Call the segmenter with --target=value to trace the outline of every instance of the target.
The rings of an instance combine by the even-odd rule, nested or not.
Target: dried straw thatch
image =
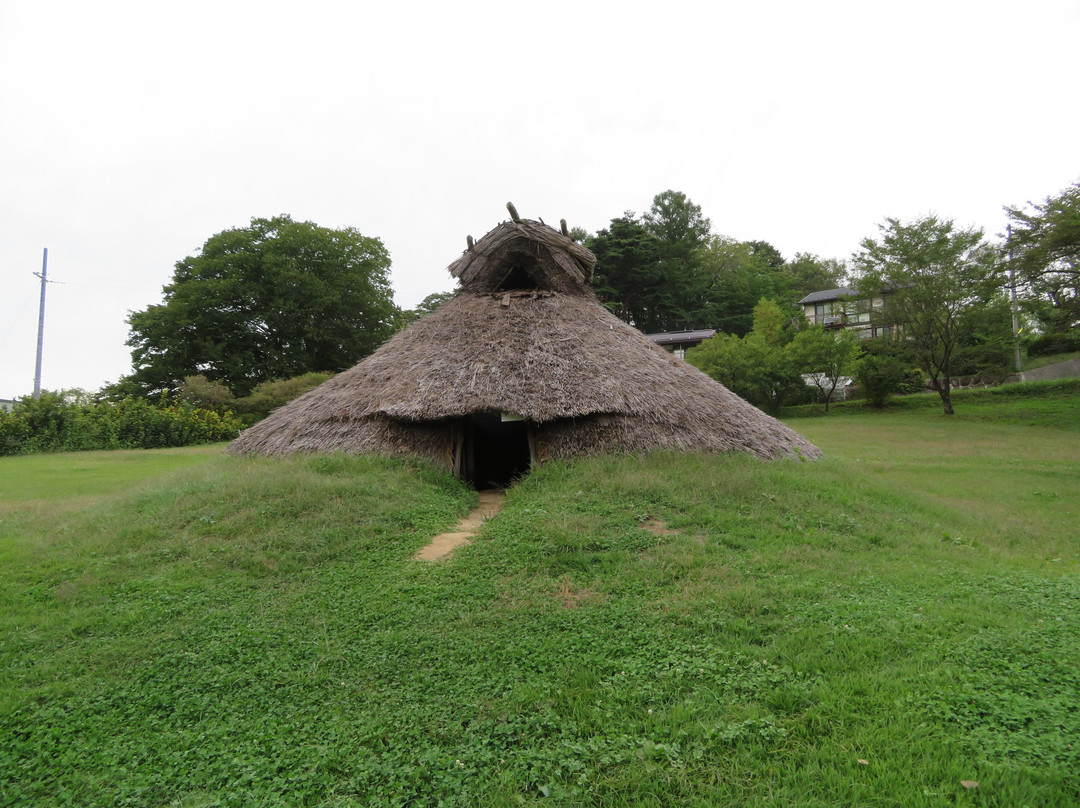
[[[448,268],[462,284],[454,298],[391,339],[365,360],[283,407],[243,433],[229,449],[236,454],[274,454],[309,451],[422,455],[464,475],[469,467],[469,418],[481,413],[507,413],[524,419],[532,460],[609,452],[645,452],[663,447],[691,451],[746,451],[765,460],[785,456],[816,457],[821,453],[803,437],[751,405],[693,367],[667,353],[600,305],[587,286],[596,259],[584,247],[544,224],[519,219],[511,207],[513,221],[497,226]]]

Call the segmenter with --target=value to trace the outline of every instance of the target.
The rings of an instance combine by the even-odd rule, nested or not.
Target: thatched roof
[[[475,244],[449,270],[462,281],[462,289],[449,301],[392,338],[364,361],[283,407],[243,433],[231,446],[232,452],[266,454],[321,450],[438,455],[447,451],[437,436],[441,425],[471,413],[498,412],[518,414],[535,426],[547,457],[613,451],[646,451],[666,447],[687,450],[746,451],[763,458],[786,456],[816,457],[821,453],[797,433],[758,410],[704,374],[653,344],[646,336],[608,312],[586,287],[595,260],[589,251],[540,222],[505,222]],[[504,281],[512,272],[535,281],[536,289],[503,289]]]
[[[470,238],[469,249],[447,268],[451,275],[459,280],[463,291],[476,292],[491,292],[497,290],[516,269],[523,271],[539,289],[583,294],[589,291],[589,283],[596,260],[591,251],[573,240],[564,232],[560,233],[542,223],[519,219],[511,206],[514,220],[499,225],[473,245]]]

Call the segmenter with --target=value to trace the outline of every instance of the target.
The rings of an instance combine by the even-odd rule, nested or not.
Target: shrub
[[[210,380],[204,375],[200,374],[192,376],[186,376],[179,390],[179,400],[208,410],[223,411],[231,405],[235,398],[229,388],[220,382]]]
[[[237,399],[233,403],[233,407],[247,425],[267,417],[272,410],[282,406],[302,394],[320,385],[335,374],[325,372],[310,372],[303,375],[287,379],[276,379],[258,384],[249,396]]]
[[[1041,335],[1033,340],[1028,345],[1027,350],[1028,356],[1042,356],[1080,351],[1080,328],[1073,328],[1067,331],[1059,331]]]
[[[903,379],[895,392],[902,395],[920,394],[926,391],[926,378],[922,370],[917,367],[908,367],[905,371]]]
[[[865,356],[856,372],[856,379],[868,403],[874,408],[883,408],[890,395],[899,391],[900,386],[904,383],[908,370],[897,357],[882,354]]]
[[[242,423],[230,413],[222,414],[183,403],[154,405],[142,399],[129,398],[118,402],[87,403],[84,395],[70,392],[45,392],[38,399],[28,398],[18,401],[12,411],[0,414],[0,455],[9,455],[64,451],[177,447],[226,440],[236,436]]]

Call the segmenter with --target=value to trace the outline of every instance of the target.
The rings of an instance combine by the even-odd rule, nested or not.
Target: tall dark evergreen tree
[[[704,244],[711,231],[711,221],[703,215],[701,207],[690,200],[684,193],[670,190],[655,195],[650,210],[641,218],[647,231],[663,244],[664,257],[678,257],[689,260],[695,250]]]
[[[602,303],[623,320],[646,332],[662,331],[665,292],[660,262],[660,243],[644,226],[632,211],[626,211],[623,216],[612,220],[609,227],[601,230],[586,240],[586,245],[597,257],[593,280],[594,290]]]

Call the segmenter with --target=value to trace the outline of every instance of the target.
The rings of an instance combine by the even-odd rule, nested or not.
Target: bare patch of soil
[[[642,528],[658,536],[678,535],[678,531],[669,529],[664,521],[654,518],[652,518],[640,524]]]
[[[568,579],[563,578],[558,584],[556,588],[555,595],[565,609],[576,609],[581,603],[596,599],[599,595],[595,592],[588,589],[578,589],[573,586]]]

